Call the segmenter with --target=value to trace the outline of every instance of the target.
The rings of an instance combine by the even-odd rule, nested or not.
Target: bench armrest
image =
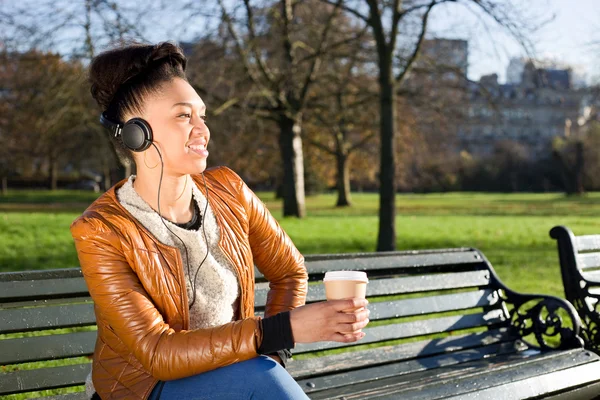
[[[591,293],[588,288],[586,288],[581,290],[586,294],[581,298],[576,299],[573,303],[582,321],[581,335],[585,343],[585,347],[595,352],[595,353],[600,354],[600,294]]]
[[[532,347],[539,348],[543,350],[581,348],[584,342],[580,336],[581,328],[581,321],[574,307],[567,301],[553,296],[532,294],[523,294],[504,288],[502,297],[506,304],[513,307],[507,310],[512,328],[517,331],[523,342]]]

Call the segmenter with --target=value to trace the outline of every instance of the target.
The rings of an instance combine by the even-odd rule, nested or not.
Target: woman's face
[[[150,96],[145,100],[143,118],[149,123],[152,129],[154,142],[160,150],[164,164],[165,174],[183,175],[203,172],[206,168],[208,154],[207,147],[210,137],[210,132],[205,122],[206,105],[189,83],[182,79],[176,78],[171,81],[163,84],[159,93]],[[153,145],[146,150],[146,165],[155,166],[160,160]],[[136,161],[138,168],[144,164],[141,153]]]

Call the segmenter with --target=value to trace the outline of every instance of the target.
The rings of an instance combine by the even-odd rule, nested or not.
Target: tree
[[[257,96],[251,107],[260,110],[266,118],[276,122],[279,130],[279,144],[283,169],[283,216],[303,217],[305,213],[304,172],[302,129],[310,91],[319,79],[320,66],[324,55],[336,43],[330,43],[329,39],[342,0],[338,0],[331,6],[323,6],[315,1],[300,2],[291,0],[267,1],[258,6],[251,4],[249,0],[243,1],[243,13],[229,10],[223,0],[219,0],[223,21],[233,42],[233,47],[243,64],[246,75],[255,87],[253,93]]]
[[[343,10],[364,23],[372,32],[378,57],[380,124],[380,175],[379,226],[377,244],[377,251],[395,250],[396,246],[395,221],[396,168],[395,149],[395,135],[399,121],[396,106],[398,88],[403,83],[420,53],[427,30],[428,21],[433,9],[443,3],[459,3],[459,0],[349,0],[342,5]],[[521,39],[527,25],[520,23],[512,12],[512,4],[504,2],[491,0],[463,0],[462,3],[470,3],[480,8],[483,12],[488,14],[498,23]],[[320,0],[328,4],[333,4],[333,0]],[[401,36],[404,31],[409,33]],[[411,23],[413,27],[411,36]]]
[[[109,45],[134,40],[143,41],[145,34],[162,13],[156,12],[165,6],[158,1],[148,1],[143,8],[139,8],[133,1],[93,0],[68,1],[64,0],[25,0],[7,5],[0,13],[0,22],[6,27],[0,40],[6,51],[12,54],[23,54],[31,51],[59,55],[56,50],[59,46],[62,50],[60,57],[64,61],[79,61],[84,65],[96,55],[97,50]],[[105,177],[105,187],[109,188],[112,182],[111,177],[121,178],[131,173],[131,165],[118,163],[119,159],[107,136],[98,126],[98,113],[87,88],[66,100],[77,99],[78,105],[86,105],[79,117],[74,119],[75,126],[66,123],[62,128],[84,129],[88,138],[88,145],[91,141],[96,145],[94,149],[103,151],[90,151],[89,146],[79,154],[93,154]],[[66,122],[68,112],[59,121],[51,122],[56,128]],[[83,79],[71,82],[80,89],[87,86]],[[65,103],[60,107],[62,111],[70,110],[70,106]],[[82,78],[81,66],[78,74],[71,77]],[[54,79],[51,75],[57,71],[52,69],[47,77]],[[48,150],[47,155],[52,159],[56,158]],[[40,124],[43,129],[51,129]],[[54,160],[49,163],[55,165]]]
[[[373,89],[375,83],[373,77],[359,65],[361,56],[361,46],[352,46],[352,55],[332,60],[329,73],[323,83],[316,91],[315,96],[318,100],[319,105],[309,114],[312,120],[309,141],[311,145],[334,157],[335,161],[337,199],[336,207],[351,206],[350,189],[350,159],[356,151],[362,148],[376,136],[376,111],[372,106],[376,95]]]
[[[80,63],[64,61],[56,54],[31,51],[23,54],[3,53],[2,66],[6,74],[3,78],[4,97],[0,103],[3,109],[7,111],[2,122],[2,140],[4,149],[14,150],[12,170],[20,159],[27,157],[30,163],[37,163],[48,172],[49,188],[56,189],[59,169],[67,163],[80,158],[82,154],[89,154],[90,144],[82,124],[89,112],[83,97],[81,78],[83,74],[83,67]]]

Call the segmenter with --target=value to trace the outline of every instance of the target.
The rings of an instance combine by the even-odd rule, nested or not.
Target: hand
[[[293,337],[296,343],[309,343],[321,341],[332,341],[348,343],[358,341],[366,335],[360,330],[368,324],[369,311],[365,308],[368,303],[365,299],[353,298],[355,299],[333,300],[310,304],[296,308],[290,311],[290,320]]]

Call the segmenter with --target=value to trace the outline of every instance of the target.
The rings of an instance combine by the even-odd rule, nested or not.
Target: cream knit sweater
[[[163,225],[162,218],[138,195],[133,186],[135,176],[131,176],[116,192],[118,201],[145,227],[162,243],[179,249],[182,257],[185,280],[189,302],[191,303],[193,296],[191,281],[197,273],[195,285],[196,297],[195,302],[190,311],[190,329],[205,328],[219,326],[234,320],[237,309],[239,290],[237,276],[233,267],[221,250],[218,245],[220,234],[216,220],[211,208],[207,208],[207,215],[203,215],[207,200],[190,178],[194,202],[196,201],[201,214],[203,227],[196,231],[184,229],[165,219]],[[204,228],[208,242],[209,254],[200,268],[200,264],[206,255],[207,249],[203,230]]]

